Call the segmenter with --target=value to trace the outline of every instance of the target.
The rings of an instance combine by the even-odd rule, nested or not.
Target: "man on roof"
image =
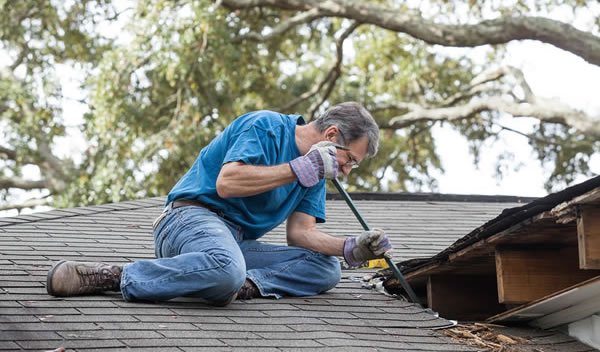
[[[378,150],[379,128],[370,113],[358,103],[347,102],[332,107],[308,125],[300,115],[286,115],[270,111],[257,111],[240,116],[201,151],[191,168],[172,189],[167,197],[165,210],[153,223],[156,259],[138,261],[121,266],[87,262],[59,261],[50,269],[47,279],[47,292],[55,296],[70,296],[119,290],[126,301],[145,300],[162,301],[182,296],[201,298],[215,305],[226,305],[236,299],[249,299],[255,297],[307,296],[319,294],[335,287],[342,276],[338,256],[342,256],[350,266],[359,266],[368,260],[391,255],[392,245],[382,230],[367,231],[356,237],[341,238],[332,236],[318,230],[316,224],[325,221],[326,179],[335,179],[340,171],[347,175],[365,158],[374,156]],[[287,246],[262,243],[256,240],[286,220]]]

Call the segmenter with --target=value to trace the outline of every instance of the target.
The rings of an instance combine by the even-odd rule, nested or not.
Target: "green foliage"
[[[252,32],[265,34],[297,13],[265,7],[232,11],[205,0],[154,0],[120,3],[118,12],[110,0],[64,2],[37,0],[12,1],[0,0],[0,48],[10,56],[10,64],[0,74],[0,147],[13,148],[19,155],[13,160],[0,158],[0,177],[27,177],[21,171],[25,164],[39,165],[42,178],[60,179],[52,192],[55,206],[62,207],[120,201],[128,199],[166,194],[194,161],[198,153],[236,117],[251,110],[266,109],[301,114],[310,120],[313,107],[320,113],[329,106],[344,101],[358,101],[369,109],[382,127],[380,152],[377,158],[367,160],[346,179],[350,191],[415,191],[436,188],[436,181],[430,175],[433,170],[442,170],[431,131],[434,122],[418,122],[399,131],[389,126],[389,121],[407,111],[393,105],[399,102],[416,103],[422,106],[439,106],[466,88],[477,72],[500,63],[503,55],[503,46],[490,49],[488,56],[476,62],[468,58],[469,50],[462,51],[464,56],[453,55],[408,36],[369,25],[360,25],[346,41],[339,77],[326,97],[324,89],[290,108],[284,107],[325,80],[337,61],[336,41],[351,24],[347,19],[323,18],[291,29],[266,41],[240,40],[242,35]],[[63,98],[55,67],[59,63],[84,71],[87,112],[82,130],[87,140],[86,152],[78,158],[61,157],[62,172],[45,167],[49,160],[36,148],[44,143],[56,146],[57,137],[65,135]],[[572,182],[574,175],[590,173],[586,162],[598,149],[598,143],[567,129],[541,125],[531,142],[539,158],[553,170],[546,187]],[[540,8],[552,10],[566,3],[575,12],[586,7],[585,1],[462,1],[430,0],[418,9],[427,17],[444,23],[463,23],[481,19],[490,14],[506,16],[532,13]],[[470,141],[476,162],[480,144],[497,137],[498,113],[479,113],[467,119],[448,122]],[[372,3],[409,10],[404,2],[381,0]],[[128,20],[121,33],[115,33],[116,21],[126,15]],[[508,153],[501,156],[507,164],[511,157]]]
[[[35,165],[39,169],[40,179],[44,180],[51,193],[63,192],[68,184],[81,173],[69,157],[60,160],[49,155],[57,137],[64,136],[66,132],[62,104],[64,98],[56,71],[56,64],[76,65],[83,69],[91,67],[98,62],[103,53],[111,48],[111,42],[101,36],[94,23],[101,17],[114,16],[109,0],[80,1],[69,4],[38,0],[19,1],[0,1],[0,47],[7,61],[0,72],[0,146],[8,150],[0,159],[0,178],[30,180],[34,178],[24,171],[24,166]],[[78,198],[63,205],[78,204]],[[9,194],[8,190],[3,187],[3,198]],[[61,204],[57,197],[57,206]]]
[[[552,168],[551,175],[545,183],[545,188],[550,192],[559,190],[572,183],[577,175],[585,174],[589,174],[589,164],[591,156],[600,149],[600,141],[590,139],[576,132],[574,129],[563,126],[540,124],[538,128],[530,142],[539,159],[544,164]]]

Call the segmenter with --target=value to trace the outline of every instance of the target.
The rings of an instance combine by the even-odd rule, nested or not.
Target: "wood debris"
[[[523,351],[518,347],[529,343],[529,341],[523,337],[509,336],[494,330],[494,329],[502,326],[491,324],[475,323],[473,324],[459,324],[452,328],[444,330],[443,333],[455,340],[464,343],[482,348],[482,351],[495,352],[512,352]]]

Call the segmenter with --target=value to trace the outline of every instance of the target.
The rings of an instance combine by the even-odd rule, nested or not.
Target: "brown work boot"
[[[238,300],[249,300],[253,298],[261,297],[260,291],[258,289],[253,282],[247,279],[246,279],[243,286],[242,286],[238,292],[237,297]]]
[[[49,270],[47,278],[47,291],[50,295],[63,297],[97,293],[105,291],[119,291],[120,287],[122,268],[118,266],[95,262],[93,263],[84,262],[66,261],[64,260],[57,263]]]

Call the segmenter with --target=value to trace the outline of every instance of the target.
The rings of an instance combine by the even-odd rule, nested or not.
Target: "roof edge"
[[[470,202],[493,203],[519,203],[526,204],[538,199],[535,197],[526,197],[499,195],[475,195],[457,194],[423,193],[395,192],[391,193],[379,192],[350,192],[352,200],[392,201],[439,202]],[[88,214],[122,210],[129,210],[156,206],[155,202],[164,202],[165,197],[152,197],[98,205],[94,205],[71,208],[57,209],[13,217],[0,217],[0,227],[9,226],[16,224],[34,222],[45,220],[51,220]],[[332,200],[343,200],[343,197],[338,192],[328,192],[325,199]]]
[[[486,195],[464,194],[421,193],[397,192],[388,193],[382,192],[349,192],[353,200],[397,201],[417,201],[424,202],[428,201],[449,202],[473,202],[496,203],[529,203],[536,200],[540,197],[530,197],[499,195]],[[342,195],[336,192],[328,192],[326,198],[329,200],[343,200]]]
[[[108,203],[100,205],[94,205],[69,208],[55,209],[23,215],[19,215],[14,217],[0,217],[0,228],[19,224],[32,223],[48,220],[55,220],[63,218],[69,218],[83,215],[87,215],[118,211],[126,211],[144,208],[151,208],[160,205],[164,202],[164,197],[150,197],[137,200],[130,200],[114,203]]]

